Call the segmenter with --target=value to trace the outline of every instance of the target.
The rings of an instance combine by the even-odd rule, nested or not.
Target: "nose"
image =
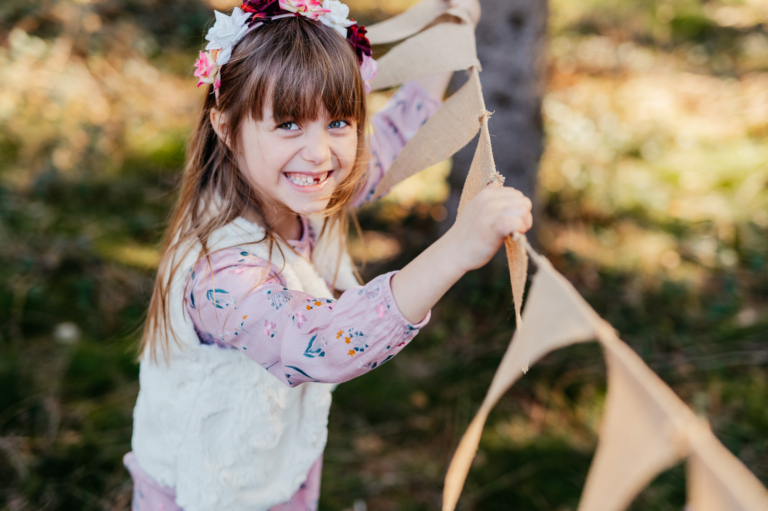
[[[329,161],[331,157],[331,141],[330,136],[325,129],[325,125],[321,128],[317,126],[313,126],[312,128],[306,131],[305,136],[306,143],[301,152],[301,156],[307,161],[317,166],[321,165]]]

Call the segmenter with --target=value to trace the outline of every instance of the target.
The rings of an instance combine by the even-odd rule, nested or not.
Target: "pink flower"
[[[371,57],[367,55],[363,55],[362,59],[362,63],[360,67],[361,74],[362,78],[365,83],[365,87],[366,93],[370,93],[371,89],[370,85],[376,75],[377,71],[377,64],[375,60]]]
[[[329,9],[323,8],[321,0],[279,0],[279,6],[286,11],[291,12],[298,13],[310,19],[317,20],[324,15],[332,11]]]
[[[231,49],[219,50],[221,49],[215,49],[207,52],[201,52],[198,59],[195,64],[196,70],[194,74],[199,80],[198,87],[204,84],[213,84],[215,90],[221,86],[221,79],[220,72],[221,66],[229,60],[231,53]]]
[[[384,304],[385,303],[380,303],[377,308],[377,311],[380,318],[383,319],[385,315],[386,308]]]
[[[307,321],[307,319],[299,310],[296,315],[295,319],[297,324],[299,328],[300,327],[304,324],[303,323]]]
[[[198,87],[204,84],[210,84],[214,83],[216,75],[218,74],[218,67],[216,63],[215,56],[210,53],[215,53],[219,50],[214,50],[211,52],[200,52],[199,57],[195,64],[196,69],[194,76],[199,78]]]
[[[270,336],[270,337],[274,336],[274,330],[276,326],[277,325],[273,323],[268,320],[265,320],[264,336],[265,335]]]

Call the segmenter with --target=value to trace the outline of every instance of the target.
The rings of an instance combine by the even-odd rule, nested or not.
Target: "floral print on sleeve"
[[[349,289],[336,300],[314,297],[302,292],[286,289],[284,281],[268,263],[253,256],[245,261],[240,253],[244,249],[234,248],[220,251],[211,256],[212,264],[201,261],[190,276],[186,294],[186,305],[201,341],[240,350],[290,387],[306,382],[340,383],[361,375],[387,362],[410,342],[429,318],[429,314],[418,324],[412,325],[402,316],[392,296],[390,281],[395,272],[379,276],[366,285]]]

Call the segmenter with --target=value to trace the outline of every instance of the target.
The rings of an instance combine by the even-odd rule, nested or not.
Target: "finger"
[[[532,205],[531,201],[518,190],[496,184],[491,184],[480,192],[477,196],[472,199],[468,205],[468,209],[474,213],[470,216],[475,216],[489,218],[494,218],[502,214],[515,214],[522,217],[527,213],[531,211]]]
[[[511,208],[520,208],[528,211],[532,210],[532,202],[526,197],[521,195],[519,196],[513,196],[511,197],[507,196],[499,197],[497,200],[502,203]]]
[[[530,200],[523,196],[518,197],[489,197],[484,203],[485,210],[492,213],[499,214],[504,213],[504,212],[517,214],[521,216],[532,211],[532,204]]]
[[[515,216],[521,219],[524,225],[528,225],[528,217],[531,216],[531,212],[525,208],[515,207],[505,208],[501,213],[501,215],[510,216]]]
[[[482,208],[489,205],[491,203],[497,201],[499,196],[504,194],[503,189],[503,185],[496,183],[491,183],[476,194],[469,202],[474,204],[478,207]]]
[[[478,193],[478,196],[482,196],[482,198],[477,199],[477,202],[483,202],[499,200],[504,201],[509,201],[516,198],[523,198],[524,196],[521,192],[513,188],[507,187],[497,183],[491,183]]]
[[[519,219],[519,228],[516,232],[525,232],[529,230],[532,226],[532,216],[530,211],[524,209],[514,208],[509,208],[502,211],[499,216],[512,217]]]
[[[525,196],[521,191],[512,187],[504,187],[504,192],[506,196],[511,197],[517,197],[524,198]]]
[[[511,215],[506,215],[498,217],[493,224],[493,230],[497,237],[502,239],[516,232],[520,232],[524,228],[523,221],[519,216]]]
[[[528,232],[532,228],[533,220],[531,213],[527,212],[518,216],[520,220],[521,224],[521,228],[516,231],[522,233]]]
[[[515,188],[503,186],[496,183],[491,183],[484,189],[489,191],[486,193],[489,195],[509,198],[520,197],[526,197],[523,193]]]
[[[533,224],[533,217],[531,212],[530,211],[522,218],[524,219],[525,229],[523,232],[526,232],[532,228]]]
[[[525,209],[529,211],[533,210],[532,209],[532,202],[529,198],[522,195],[518,196],[513,202],[517,205],[521,206]]]

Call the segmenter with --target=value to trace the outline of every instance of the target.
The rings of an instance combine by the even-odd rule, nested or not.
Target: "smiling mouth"
[[[333,171],[329,171],[324,173],[312,174],[307,174],[295,172],[286,172],[285,174],[288,180],[297,185],[307,187],[321,184],[327,180],[327,179]]]

